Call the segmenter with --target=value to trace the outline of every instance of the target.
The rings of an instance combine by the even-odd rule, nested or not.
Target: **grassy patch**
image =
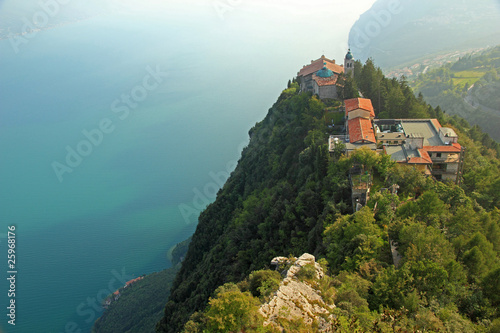
[[[455,77],[468,78],[478,78],[483,76],[487,71],[486,67],[485,69],[467,70],[456,72],[454,73]]]
[[[466,70],[458,72],[452,73],[454,74],[454,78],[452,78],[453,84],[455,86],[459,85],[464,86],[467,82],[470,86],[471,85],[478,81],[485,73],[487,69],[478,69],[474,70]]]

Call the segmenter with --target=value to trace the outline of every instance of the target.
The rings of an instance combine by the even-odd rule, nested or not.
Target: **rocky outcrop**
[[[279,268],[285,267],[288,269],[283,272],[284,278],[275,294],[270,301],[262,305],[259,310],[265,319],[264,326],[272,325],[281,329],[280,320],[285,320],[290,321],[302,319],[306,325],[317,325],[318,332],[329,332],[328,323],[332,318],[331,311],[335,306],[332,304],[326,304],[317,288],[320,279],[324,278],[324,273],[322,267],[315,261],[315,257],[306,253],[297,259],[295,258],[291,259],[283,257],[274,258],[271,263]],[[299,272],[305,265],[309,265],[309,278],[304,279]]]

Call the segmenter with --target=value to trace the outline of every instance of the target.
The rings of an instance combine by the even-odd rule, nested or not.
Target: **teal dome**
[[[324,62],[324,67],[318,71],[317,70],[316,74],[318,77],[327,78],[333,76],[334,74],[331,70],[326,67],[326,62]]]
[[[353,56],[349,48],[347,55],[346,53],[346,59],[348,60],[352,60],[353,58]]]

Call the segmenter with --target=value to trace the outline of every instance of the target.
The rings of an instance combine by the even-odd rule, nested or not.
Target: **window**
[[[441,157],[441,153],[436,153],[436,157],[439,158]]]

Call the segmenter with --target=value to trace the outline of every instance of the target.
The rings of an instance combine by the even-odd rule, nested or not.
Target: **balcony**
[[[460,162],[460,158],[459,154],[449,154],[448,156],[444,156],[440,157],[431,156],[431,161],[432,159],[433,163],[458,163]]]

